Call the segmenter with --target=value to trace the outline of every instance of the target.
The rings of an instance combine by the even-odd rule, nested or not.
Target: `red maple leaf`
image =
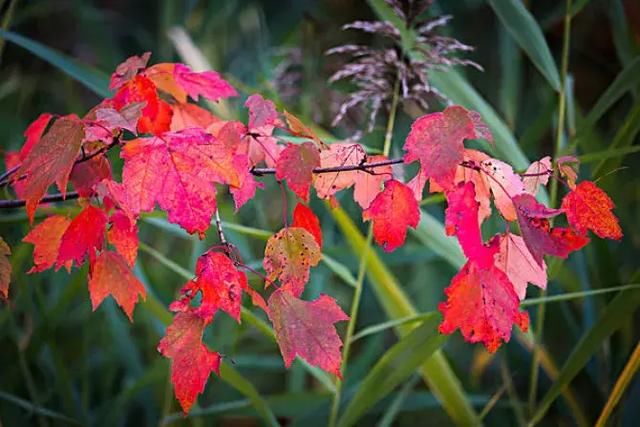
[[[384,182],[393,178],[392,167],[388,165],[364,171],[359,170],[354,172],[354,200],[359,204],[362,209],[367,209],[378,194],[382,191]],[[374,163],[388,160],[386,156],[380,155],[366,156],[366,163]]]
[[[476,201],[479,203],[478,220],[480,224],[491,215],[490,197],[491,193],[490,191],[489,176],[478,169],[461,165],[457,166],[454,183],[457,184],[471,182],[474,184],[475,196]],[[474,165],[481,165],[483,161],[492,159],[487,154],[473,149],[464,149],[463,162]],[[429,188],[430,192],[442,192],[445,190],[435,182],[431,182]],[[416,183],[424,187],[425,177]],[[418,191],[422,194],[421,186]],[[421,174],[417,174],[416,181]]]
[[[446,190],[453,186],[457,167],[463,159],[464,148],[463,141],[467,139],[483,138],[492,141],[491,136],[486,126],[482,122],[478,114],[458,106],[447,107],[443,112],[427,114],[414,121],[404,146],[406,153],[404,159],[407,164],[417,160],[420,162],[421,168],[428,178],[436,182]]]
[[[131,267],[134,266],[137,255],[139,243],[138,236],[138,229],[136,223],[132,220],[121,210],[116,210],[111,216],[109,220],[111,227],[107,233],[107,239],[115,248],[118,253],[124,258]]]
[[[246,99],[244,106],[249,109],[249,113],[248,128],[252,130],[257,130],[266,126],[271,126],[272,128],[276,126],[281,126],[282,124],[279,118],[279,115],[273,102],[269,100],[265,100],[260,94],[252,94]]]
[[[279,279],[280,283],[296,296],[301,294],[309,278],[309,271],[311,267],[317,265],[321,258],[320,248],[313,235],[304,228],[294,227],[287,227],[270,237],[266,245],[263,263],[268,279],[266,286],[270,285],[274,280]]]
[[[336,303],[334,299],[326,295],[322,295],[314,301],[310,302],[301,300],[285,290],[281,289],[273,293],[268,301],[269,314],[286,367],[289,368],[297,355],[312,365],[320,368],[341,378],[340,366],[341,362],[341,355],[340,350],[342,343],[333,324],[339,321],[345,321],[350,319]]]
[[[313,143],[309,142],[299,144],[290,144],[281,152],[276,165],[276,178],[279,180],[286,180],[289,187],[296,195],[306,202],[309,201],[310,188],[313,180],[313,170],[320,165],[320,153]]]
[[[176,314],[171,325],[167,328],[166,333],[158,345],[157,350],[166,357],[171,359],[171,381],[173,385],[175,394],[185,414],[188,413],[198,394],[202,393],[212,370],[219,374],[221,358],[219,353],[212,351],[202,343],[202,336],[207,322],[199,316],[188,311]]]
[[[40,272],[52,267],[58,258],[61,240],[63,235],[69,226],[71,220],[61,215],[55,215],[47,218],[31,230],[23,239],[23,241],[34,245],[33,257],[34,261],[34,266],[29,271],[29,273]],[[71,260],[64,265],[69,271],[72,262]]]
[[[152,80],[142,75],[137,75],[123,85],[113,97],[112,102],[115,109],[119,111],[130,104],[144,102],[145,106],[142,110],[142,116],[138,119],[137,128],[140,133],[150,133],[157,135],[169,130],[172,116],[171,105],[159,98],[156,87]]]
[[[572,229],[556,228],[551,229],[548,218],[558,215],[561,211],[549,208],[537,202],[533,196],[527,193],[524,193],[513,198],[516,209],[517,216],[523,239],[533,258],[541,267],[543,264],[543,255],[551,255],[566,258],[570,252],[577,250],[581,248],[588,243],[589,238],[578,235]]]
[[[322,232],[319,219],[309,207],[299,202],[294,209],[292,227],[298,227],[303,228],[313,235],[320,248],[322,247]]]
[[[171,304],[170,309],[175,312],[179,311],[183,312],[188,310],[210,322],[218,309],[222,309],[239,322],[242,302],[242,292],[249,288],[247,278],[244,272],[239,271],[231,259],[223,253],[210,251],[199,257],[196,266],[196,278],[186,283],[181,290],[182,298]],[[191,307],[191,301],[199,291],[201,298],[199,307]]]
[[[525,192],[525,188],[521,177],[513,171],[511,166],[501,161],[490,158],[481,162],[481,172],[487,175],[487,180],[494,198],[494,202],[496,207],[504,218],[509,221],[516,220],[517,216],[515,210],[513,202],[514,197]]]
[[[564,197],[561,207],[565,214],[570,225],[575,228],[578,233],[586,234],[588,228],[601,238],[606,238],[620,240],[623,235],[616,216],[611,211],[615,207],[612,201],[605,192],[590,181],[582,181],[571,191]]]
[[[468,182],[464,184],[460,184],[452,190],[446,192],[448,206],[445,212],[445,229],[447,236],[456,235],[466,257],[483,265],[489,265],[493,263],[493,257],[487,253],[487,249],[483,242],[478,217],[479,204],[475,198],[475,191],[473,182]]]
[[[264,161],[268,167],[275,167],[279,154],[283,148],[272,135],[274,128],[283,126],[275,106],[271,100],[265,100],[260,94],[251,94],[244,105],[249,109],[249,115],[245,152],[249,157],[251,165],[255,166]]]
[[[99,155],[82,162],[76,163],[73,167],[71,174],[69,178],[75,189],[81,197],[90,197],[93,193],[94,186],[102,180],[111,178],[112,174],[108,158],[102,155]]]
[[[235,121],[229,122],[217,122],[216,125],[221,125],[215,136],[216,140],[220,143],[216,157],[218,164],[213,167],[228,171],[220,178],[224,178],[230,185],[229,189],[233,197],[236,209],[240,209],[245,203],[254,197],[257,188],[263,188],[262,183],[258,183],[250,172],[250,160],[246,150],[247,147],[245,137],[246,129],[242,123]]]
[[[20,160],[24,160],[34,146],[40,139],[49,123],[53,117],[53,115],[49,113],[43,113],[27,127],[24,133],[26,139],[19,153]]]
[[[125,210],[135,216],[142,212],[152,211],[156,202],[167,212],[169,221],[178,224],[190,233],[204,233],[209,227],[212,216],[216,208],[214,181],[237,186],[239,173],[234,162],[234,153],[220,141],[216,140],[209,134],[200,129],[193,128],[177,132],[164,133],[161,137],[139,138],[126,144],[121,153],[125,161],[123,172],[123,187],[125,195],[119,195],[121,205],[126,205]]]
[[[174,71],[174,78],[177,84],[182,87],[193,100],[198,101],[199,95],[207,99],[214,101],[238,95],[235,89],[215,71],[194,72],[187,65],[181,64],[175,64]]]
[[[320,153],[321,168],[329,168],[347,166],[357,166],[364,162],[366,156],[363,148],[359,144],[339,143],[329,145],[329,150],[322,150]],[[318,174],[314,183],[318,198],[327,199],[334,195],[339,191],[350,187],[355,184],[356,178],[356,171],[340,171]]]
[[[131,321],[133,321],[133,311],[140,296],[143,301],[146,297],[146,291],[143,285],[136,277],[131,270],[127,262],[119,253],[107,250],[99,254],[95,260],[91,262],[88,287],[93,310],[97,308],[108,295],[111,295],[126,314]]]
[[[383,247],[385,251],[390,252],[403,244],[405,240],[408,227],[416,228],[420,219],[420,211],[417,202],[411,189],[401,182],[394,180],[389,180],[385,184],[384,190],[378,194],[367,209],[363,211],[363,221],[373,220],[373,234],[376,242]]]
[[[13,176],[16,180],[26,175],[22,189],[23,196],[26,200],[26,211],[30,221],[33,222],[34,213],[39,202],[46,193],[47,189],[55,182],[60,192],[65,194],[69,176],[79,153],[84,136],[83,125],[76,115],[69,115],[56,120],[46,134],[35,143],[28,152],[20,167]]]
[[[507,233],[500,236],[500,249],[495,258],[495,266],[506,274],[513,285],[514,289],[520,300],[524,299],[526,295],[527,283],[531,283],[543,289],[546,289],[547,281],[547,269],[544,260],[540,266],[535,260],[526,245],[522,237],[511,233]]]
[[[177,104],[173,105],[173,114],[170,127],[170,130],[174,132],[193,127],[206,128],[213,124],[220,122],[220,119],[207,110],[195,104],[187,103],[183,104]]]
[[[119,110],[109,107],[103,107],[95,110],[95,121],[87,120],[89,125],[85,129],[85,139],[89,141],[104,140],[101,136],[106,130],[109,137],[117,133],[122,130],[126,130],[137,135],[137,124],[143,114],[143,110],[146,106],[146,101],[127,104]],[[98,136],[90,136],[91,132],[95,132]]]
[[[151,55],[151,52],[146,52],[139,56],[135,55],[128,58],[123,62],[119,64],[114,72],[111,76],[109,87],[110,90],[116,90],[122,86],[138,74],[139,71],[145,68]]]
[[[445,292],[448,301],[439,304],[439,310],[443,313],[444,319],[439,328],[440,332],[446,334],[452,333],[459,328],[465,339],[469,342],[482,342],[489,352],[495,352],[502,342],[508,342],[513,324],[518,325],[523,331],[527,331],[529,319],[527,313],[519,310],[519,299],[505,273],[494,266],[482,266],[473,261],[469,261],[453,279]],[[497,247],[493,247],[494,254]]]
[[[71,222],[62,236],[59,251],[58,257],[56,261],[56,269],[64,265],[68,262],[74,261],[78,267],[83,264],[85,256],[93,257],[96,250],[100,250],[104,242],[104,235],[107,222],[107,216],[102,210],[90,205],[89,205],[78,214]]]
[[[308,139],[314,142],[318,148],[322,149],[326,149],[327,147],[310,127],[306,126],[301,120],[291,113],[285,110],[283,113],[290,133],[295,136]]]
[[[553,170],[551,164],[551,159],[548,155],[541,159],[532,163],[525,172],[523,180],[525,191],[535,196],[540,186],[546,186]]]

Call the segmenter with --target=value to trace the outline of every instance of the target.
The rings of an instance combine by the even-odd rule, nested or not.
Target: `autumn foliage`
[[[439,330],[446,335],[459,329],[468,342],[482,342],[491,353],[510,339],[513,324],[526,331],[529,317],[520,307],[529,283],[545,289],[547,282],[546,256],[566,257],[589,242],[588,231],[602,238],[619,239],[623,237],[609,197],[591,181],[575,182],[575,170],[546,156],[520,175],[508,164],[465,146],[467,140],[482,139],[492,143],[491,133],[478,114],[457,105],[417,118],[407,136],[401,160],[368,154],[362,145],[346,141],[328,145],[310,128],[289,112],[279,113],[272,102],[255,93],[247,99],[248,122],[225,121],[189,100],[206,99],[213,102],[237,95],[236,90],[215,71],[195,72],[181,63],[148,65],[149,53],[122,62],[110,78],[113,94],[83,116],[42,114],[26,129],[23,149],[6,157],[14,166],[8,179],[18,197],[25,200],[26,212],[33,225],[37,208],[53,185],[68,198],[77,198],[82,210],[74,218],[55,214],[34,225],[23,241],[33,245],[33,266],[30,273],[89,265],[88,289],[94,311],[110,295],[133,322],[135,305],[146,296],[145,288],[132,271],[138,252],[137,223],[141,215],[159,207],[173,224],[201,237],[214,228],[222,242],[199,257],[193,279],[184,284],[169,310],[176,314],[157,350],[171,361],[171,376],[176,396],[186,414],[204,388],[211,372],[219,372],[222,356],[202,342],[203,333],[222,311],[240,323],[243,295],[269,317],[287,368],[297,356],[334,375],[341,376],[341,341],[334,324],[349,318],[330,295],[322,295],[313,302],[301,299],[312,268],[320,262],[323,239],[319,220],[308,205],[313,195],[337,205],[336,193],[353,187],[353,199],[362,209],[362,221],[371,221],[374,241],[389,253],[404,244],[409,229],[417,227],[421,213],[419,206],[426,184],[431,192],[442,192],[447,201],[445,216],[446,234],[456,237],[468,261],[452,280],[440,309],[444,317]],[[246,276],[255,272],[245,266],[214,220],[217,199],[228,190],[238,210],[254,197],[270,174],[299,198],[290,221],[285,212],[283,228],[270,237],[264,250],[264,289],[253,289]],[[565,182],[570,189],[557,210],[543,205],[536,196],[551,178]],[[0,238],[0,296],[9,298],[10,247]],[[506,231],[484,241],[481,228],[483,221],[495,213],[505,221]],[[121,177],[113,174],[106,152],[117,149],[123,164]],[[417,162],[418,173],[406,183],[396,164]],[[283,136],[295,136],[303,142],[293,143]]]

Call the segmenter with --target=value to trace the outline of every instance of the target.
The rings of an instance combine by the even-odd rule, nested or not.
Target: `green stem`
[[[342,355],[342,371],[343,377],[346,370],[349,355],[356,324],[366,270],[368,257],[373,237],[372,226],[370,225],[368,231],[365,246],[360,257],[358,274],[350,311],[350,316],[344,341],[344,345]],[[399,99],[399,78],[396,78],[390,111],[387,123],[383,148],[383,155],[388,157],[391,147],[393,132]],[[336,383],[336,389],[333,397],[329,420],[329,426],[333,427],[336,425],[337,417],[341,399],[342,381],[339,379]]]
[[[560,153],[562,148],[565,118],[566,102],[566,82],[568,69],[571,23],[571,14],[572,0],[567,0],[564,21],[564,27],[561,70],[561,82],[558,103],[558,117],[554,157],[555,160]],[[534,333],[534,345],[530,375],[530,379],[529,400],[528,402],[530,414],[534,413],[536,402],[539,371],[540,357],[539,345],[542,344],[544,323],[546,311],[546,304],[543,302],[538,309],[536,323]],[[558,186],[558,172],[556,167],[551,184],[550,195],[550,206],[553,207],[557,204]],[[546,290],[540,290],[540,298],[546,297]]]
[[[392,102],[391,104],[389,116],[386,128],[385,137],[383,148],[383,155],[388,157],[390,151],[395,121],[399,99],[399,87],[400,79],[397,77],[394,85]]]

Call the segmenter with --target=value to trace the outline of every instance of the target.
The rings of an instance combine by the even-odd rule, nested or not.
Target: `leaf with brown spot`
[[[263,265],[266,272],[268,281],[266,287],[277,278],[282,285],[288,287],[295,296],[300,295],[309,279],[310,268],[317,265],[321,258],[320,248],[313,235],[303,228],[289,227],[281,230],[269,238],[265,250]]]

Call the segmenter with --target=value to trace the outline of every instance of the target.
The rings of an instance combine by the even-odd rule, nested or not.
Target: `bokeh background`
[[[303,1],[248,1],[0,0],[0,16],[5,38],[0,37],[0,156],[21,146],[25,127],[42,112],[83,114],[101,99],[86,86],[101,81],[126,57],[151,50],[153,62],[186,62],[198,68],[209,67],[223,73],[242,95],[215,109],[220,114],[245,120],[244,99],[256,91],[338,138],[350,137],[366,127],[364,116],[352,115],[336,129],[330,126],[338,106],[351,89],[348,83],[329,85],[326,80],[344,61],[338,56],[324,56],[326,49],[348,42],[380,44],[379,37],[340,29],[350,21],[378,19],[367,2],[347,0]],[[19,243],[29,228],[23,210],[0,211],[0,233],[13,249],[11,300],[0,304],[0,426],[46,425],[263,425],[250,400],[229,384],[213,376],[189,419],[181,416],[169,382],[169,362],[155,351],[169,315],[165,308],[192,273],[196,258],[217,240],[213,231],[203,242],[171,226],[160,215],[151,215],[140,223],[142,248],[135,271],[149,289],[150,299],[136,309],[133,325],[110,300],[92,313],[86,285],[86,269],[26,275],[31,265],[31,246]],[[577,1],[571,28],[567,98],[567,133],[559,154],[576,154],[581,160],[581,177],[596,180],[613,198],[626,237],[619,243],[594,239],[586,249],[551,267],[550,296],[640,283],[639,160],[637,147],[640,115],[640,3],[634,0]],[[504,123],[530,161],[555,152],[558,97],[485,0],[435,1],[426,15],[452,14],[453,19],[441,32],[476,48],[466,55],[485,69],[455,68]],[[324,385],[297,361],[286,371],[276,345],[250,326],[221,315],[206,333],[206,343],[222,353],[257,390],[284,425],[326,425],[331,396]],[[486,425],[520,425],[528,415],[531,384],[532,335],[518,334],[495,355],[488,355],[480,346],[466,344],[457,333],[446,344],[444,351],[478,413],[487,407]],[[598,342],[586,365],[542,420],[542,425],[588,425],[594,423],[640,336],[638,315],[628,311],[614,334]],[[380,257],[419,312],[434,311],[456,269],[456,253],[438,246],[440,229],[423,224],[402,249]],[[615,292],[547,304],[537,400],[550,388],[582,337],[598,325]],[[323,264],[313,271],[305,298],[314,298],[322,292],[335,296],[346,312],[349,306],[359,257],[326,207],[316,199],[312,204],[323,225],[326,252],[339,266]],[[360,421],[361,425],[449,425],[453,422],[416,375],[376,405]],[[220,201],[222,220],[272,232],[281,227],[281,207],[276,185],[267,179],[265,191],[235,214],[228,198]],[[397,339],[390,329],[355,342],[344,387],[347,400],[377,360]],[[525,2],[537,22],[559,66],[563,40],[565,2],[544,0]],[[248,265],[259,268],[267,234],[230,225],[227,237],[237,245]],[[635,425],[640,417],[640,381],[633,376],[610,421],[616,425]],[[386,321],[387,314],[366,278],[357,330]],[[415,114],[415,106],[403,105],[395,125],[392,155],[398,155]],[[374,149],[382,147],[383,119],[361,142]],[[443,218],[443,199],[431,196],[422,206],[437,219]],[[339,200],[361,230],[360,214],[348,195]],[[466,87],[455,86],[444,93],[465,106]],[[63,203],[42,212],[70,212]],[[535,327],[539,304],[528,307]],[[52,58],[42,45],[64,56]],[[594,121],[594,106],[604,106]],[[496,231],[490,223],[484,230],[489,235]],[[14,197],[6,189],[3,198]]]

